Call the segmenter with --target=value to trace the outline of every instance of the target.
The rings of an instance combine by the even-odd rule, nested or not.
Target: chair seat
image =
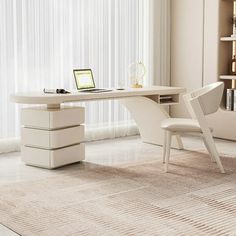
[[[199,124],[197,120],[181,118],[168,118],[170,119],[166,119],[162,122],[161,127],[162,128],[169,131],[176,132],[198,132],[202,133],[202,131]],[[212,129],[211,130],[212,132]]]

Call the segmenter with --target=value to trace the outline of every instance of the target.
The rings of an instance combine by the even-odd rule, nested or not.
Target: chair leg
[[[221,173],[225,173],[224,169],[221,162],[218,152],[216,148],[215,143],[212,136],[210,135],[206,136],[208,137],[204,137],[209,149],[210,153],[214,158],[221,172]]]
[[[203,140],[206,148],[211,158],[211,161],[214,163],[216,163],[216,161],[214,157],[211,153],[210,149],[206,140],[204,136],[203,139]]]
[[[178,133],[176,136],[179,147],[179,150],[183,150],[184,148],[182,140],[180,135]]]
[[[166,134],[166,147],[165,162],[165,172],[168,172],[168,167],[170,155],[171,143],[172,133],[169,131],[167,131]]]
[[[166,135],[167,131],[165,129],[164,133],[164,137],[163,150],[163,164],[165,164],[166,148],[166,144],[167,134]]]

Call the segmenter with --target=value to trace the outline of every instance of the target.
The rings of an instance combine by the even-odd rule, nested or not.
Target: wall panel
[[[202,87],[203,69],[203,34],[204,26],[203,28],[204,16],[204,0],[177,0],[179,1],[173,0],[171,2],[171,86],[182,86],[186,87],[190,91],[197,88]],[[189,115],[186,111],[185,107],[182,102],[181,104],[171,108],[171,115],[175,117],[183,117]]]

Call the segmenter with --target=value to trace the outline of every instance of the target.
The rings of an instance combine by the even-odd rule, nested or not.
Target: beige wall
[[[204,19],[204,0],[172,0],[171,3],[171,86],[182,86],[186,87],[189,91],[201,87],[203,83],[203,33],[204,29],[203,25]],[[188,116],[184,105],[182,104],[171,108],[171,115],[175,117],[181,117]]]
[[[203,77],[203,85],[205,85],[216,82],[218,79],[218,55],[219,33],[219,27],[218,23],[219,11],[219,1],[215,0],[205,0],[204,3],[205,3],[204,10],[205,14],[204,19],[204,63],[203,72],[204,70]]]

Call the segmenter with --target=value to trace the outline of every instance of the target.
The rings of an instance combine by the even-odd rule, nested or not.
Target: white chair
[[[184,133],[190,133],[194,135],[198,135],[202,136],[205,145],[213,161],[216,162],[221,172],[221,173],[225,173],[218,153],[212,136],[212,129],[208,127],[207,121],[205,115],[211,114],[216,112],[220,105],[223,93],[224,88],[224,84],[221,82],[216,82],[218,83],[211,84],[183,96],[185,102],[192,119],[172,118],[167,119],[162,122],[161,126],[165,131],[165,138],[163,148],[163,161],[165,164],[165,171],[168,172],[169,156],[170,156],[171,140],[172,135],[180,135]]]

